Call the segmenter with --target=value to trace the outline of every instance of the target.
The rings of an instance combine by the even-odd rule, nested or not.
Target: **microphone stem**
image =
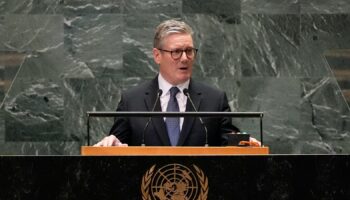
[[[151,116],[150,116],[143,130],[142,135],[142,142],[141,146],[146,146],[145,143],[145,132],[151,121]],[[157,104],[159,100],[161,95],[162,95],[162,90],[159,89],[157,93],[157,97],[152,109],[152,112],[154,112],[156,105]]]
[[[209,146],[208,143],[208,132],[207,128],[204,123],[201,117],[200,116],[198,117],[200,122],[204,128],[205,134],[205,145],[203,146],[207,147]],[[195,106],[187,90],[185,91],[184,92],[184,93],[188,98],[192,106],[195,111],[195,112],[199,112],[198,111]]]

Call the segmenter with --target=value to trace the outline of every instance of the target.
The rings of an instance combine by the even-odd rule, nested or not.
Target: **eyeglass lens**
[[[189,58],[193,58],[194,57],[196,53],[196,49],[190,48],[188,49],[183,50],[179,49],[172,51],[171,52],[173,58],[176,59],[180,58],[182,56],[183,52],[185,52],[187,57]]]

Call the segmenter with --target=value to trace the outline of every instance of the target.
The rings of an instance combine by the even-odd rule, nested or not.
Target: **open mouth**
[[[183,70],[187,70],[189,68],[187,67],[181,67],[178,69]]]

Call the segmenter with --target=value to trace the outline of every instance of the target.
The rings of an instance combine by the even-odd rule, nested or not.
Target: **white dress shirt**
[[[176,96],[178,103],[180,112],[184,112],[186,111],[186,107],[187,97],[188,96],[184,95],[183,91],[186,87],[188,89],[190,79],[185,82],[181,84],[177,85],[173,85],[168,82],[164,79],[160,73],[159,72],[158,80],[159,90],[160,88],[163,92],[160,98],[160,101],[162,112],[166,112],[168,103],[170,98],[170,89],[173,87],[178,87],[180,91],[178,92]],[[180,117],[180,129],[181,131],[184,119],[183,117]],[[164,120],[166,119],[165,117]]]

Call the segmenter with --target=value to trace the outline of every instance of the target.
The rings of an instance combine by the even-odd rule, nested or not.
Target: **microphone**
[[[142,135],[142,142],[141,146],[146,146],[145,143],[145,132],[150,123],[152,117],[150,116],[148,119],[148,120],[143,130]],[[163,91],[160,89],[158,89],[157,93],[157,97],[155,102],[152,108],[151,112],[154,112],[156,106],[159,100],[161,95],[162,95]]]
[[[204,123],[200,115],[199,118],[198,116],[200,122],[204,129],[205,133],[205,147],[208,147],[208,132],[207,128]],[[186,95],[190,102],[192,106],[195,111],[195,112],[199,112],[198,111],[195,106],[189,94],[189,92],[187,88],[186,87],[183,91],[184,94]]]

